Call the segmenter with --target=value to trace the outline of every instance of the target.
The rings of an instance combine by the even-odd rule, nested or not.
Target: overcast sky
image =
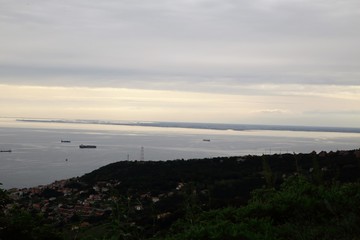
[[[360,127],[360,0],[151,0],[0,0],[0,104],[2,116],[96,119],[246,123]]]

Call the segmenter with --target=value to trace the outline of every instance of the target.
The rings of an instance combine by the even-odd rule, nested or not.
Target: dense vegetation
[[[5,210],[5,206],[12,201],[4,190],[0,190],[0,205],[5,211],[0,211],[0,239],[160,239],[164,240],[191,239],[302,239],[360,239],[360,199],[360,155],[358,150],[324,153],[268,155],[263,156],[226,157],[207,159],[154,162],[125,161],[107,165],[67,184],[71,187],[83,190],[90,189],[98,182],[119,182],[111,191],[114,200],[111,217],[95,221],[78,231],[71,231],[71,223],[64,225],[57,225],[47,220],[38,212],[27,212],[22,210],[20,203],[13,204],[14,208]],[[155,202],[145,196],[157,196],[161,199]],[[141,205],[143,209],[139,212],[133,208],[137,205]],[[83,220],[78,217],[73,219],[74,223],[79,223]],[[52,193],[44,190],[43,196]]]
[[[294,176],[286,180],[278,190],[272,189],[259,189],[252,192],[252,196],[248,204],[239,208],[229,207],[200,213],[193,219],[183,218],[173,225],[164,240],[205,239],[257,239],[261,240],[290,239],[298,240],[309,239],[335,239],[339,240],[344,239],[360,239],[360,194],[360,183],[354,183],[322,185],[319,186],[312,183],[302,176]]]
[[[60,232],[53,227],[51,223],[46,222],[44,218],[40,214],[24,211],[17,207],[14,207],[6,212],[5,208],[6,204],[12,203],[12,201],[5,190],[0,189],[0,206],[2,210],[0,213],[0,239],[2,240],[13,239],[11,240],[34,239],[51,239],[58,240],[62,239]]]

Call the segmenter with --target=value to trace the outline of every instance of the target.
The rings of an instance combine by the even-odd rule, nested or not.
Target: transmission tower
[[[141,150],[140,157],[140,161],[144,161],[144,148],[142,145]]]

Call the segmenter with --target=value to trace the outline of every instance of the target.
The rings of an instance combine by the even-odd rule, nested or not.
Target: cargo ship
[[[84,148],[96,148],[96,146],[94,145],[85,145],[81,144],[80,146],[79,144],[79,148],[83,149]]]
[[[13,151],[11,150],[0,150],[0,152],[6,152],[11,153]]]

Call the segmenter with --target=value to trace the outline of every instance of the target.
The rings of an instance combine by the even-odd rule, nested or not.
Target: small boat
[[[4,152],[11,153],[13,151],[11,150],[0,150],[0,152]]]
[[[69,140],[61,140],[61,143],[71,143],[71,141]]]
[[[80,146],[79,144],[79,148],[82,148],[80,149],[85,148],[96,148],[96,146],[94,145],[85,145],[81,144]]]
[[[203,139],[203,141],[210,142],[210,139]]]

